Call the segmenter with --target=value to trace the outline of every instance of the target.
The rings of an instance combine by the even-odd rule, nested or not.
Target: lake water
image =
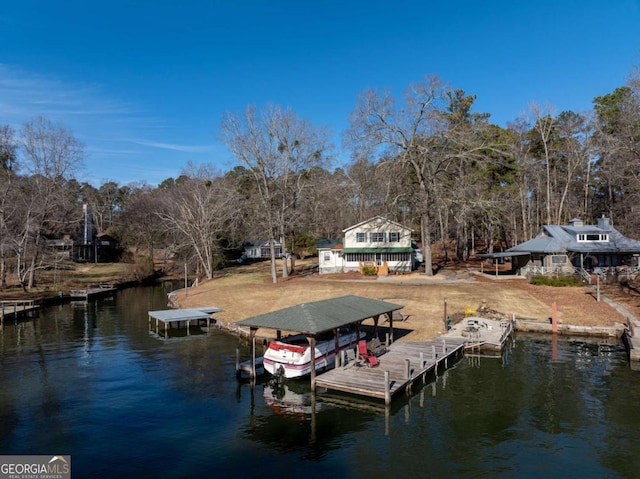
[[[550,337],[517,337],[510,350],[500,359],[465,357],[439,377],[395,401],[387,415],[378,402],[356,400],[350,396],[319,394],[314,403],[304,383],[291,383],[286,390],[274,391],[266,380],[253,387],[235,380],[235,355],[238,339],[219,330],[202,337],[164,341],[149,335],[147,310],[166,309],[165,287],[125,289],[111,299],[45,308],[35,320],[5,324],[0,343],[0,454],[71,454],[73,478],[313,477],[352,478],[391,477],[396,474],[418,477],[492,478],[497,477],[638,477],[640,470],[640,373],[630,370],[623,345],[567,340],[552,342]]]

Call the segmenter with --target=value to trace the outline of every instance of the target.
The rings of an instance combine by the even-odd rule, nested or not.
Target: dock
[[[410,391],[413,384],[418,381],[425,381],[427,375],[433,374],[437,375],[441,367],[447,368],[449,361],[453,362],[464,353],[465,340],[460,338],[446,338],[440,337],[430,341],[398,341],[388,346],[386,352],[378,357],[379,365],[375,367],[370,367],[351,361],[344,366],[332,369],[316,377],[315,386],[335,391],[384,400],[386,405],[390,405],[392,397],[403,391]]]
[[[447,340],[455,338],[464,340],[465,348],[481,352],[489,351],[494,352],[501,352],[504,348],[507,341],[511,336],[514,330],[515,320],[504,319],[500,320],[495,320],[473,316],[464,318],[460,323],[454,324],[444,336]]]
[[[208,333],[210,330],[211,324],[216,322],[215,318],[211,317],[212,314],[223,311],[222,309],[212,306],[195,308],[152,311],[148,311],[149,325],[149,332],[160,338],[169,339],[169,329],[178,328],[183,324],[187,336],[191,336],[190,328],[192,321],[197,325],[204,321]],[[164,334],[162,336],[160,324],[163,324]],[[155,329],[154,326],[154,319],[155,321]]]
[[[78,289],[70,290],[69,295],[69,299],[80,300],[87,300],[108,295],[113,293],[116,291],[116,287],[109,285],[101,285],[92,288],[82,289]]]
[[[33,317],[38,315],[40,306],[33,300],[2,300],[0,303],[0,324],[3,325],[5,320],[9,319],[13,319],[16,321],[22,317]]]

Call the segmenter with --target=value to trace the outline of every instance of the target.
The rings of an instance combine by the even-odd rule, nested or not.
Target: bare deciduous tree
[[[254,106],[248,106],[242,116],[231,114],[225,115],[221,127],[223,140],[241,164],[247,167],[253,178],[259,196],[261,216],[256,218],[263,226],[263,230],[268,237],[271,247],[271,266],[272,282],[277,283],[275,248],[275,241],[280,239],[283,250],[283,278],[288,275],[287,255],[285,240],[296,221],[295,210],[303,191],[309,185],[309,178],[305,173],[326,163],[327,135],[324,131],[299,118],[292,110],[271,105],[259,112]]]
[[[28,284],[29,289],[34,286],[36,268],[39,257],[43,235],[46,229],[68,222],[68,210],[76,206],[68,203],[68,198],[64,190],[66,182],[81,168],[84,156],[84,147],[69,130],[60,124],[55,124],[43,117],[38,117],[25,123],[20,133],[20,145],[24,154],[24,169],[28,172],[31,191],[29,197],[24,198],[28,204],[25,210],[23,236],[30,239],[31,259]]]
[[[231,230],[236,219],[239,206],[239,200],[236,190],[228,185],[225,180],[205,167],[201,167],[199,170],[190,172],[190,176],[183,178],[180,183],[173,186],[166,192],[164,209],[158,213],[168,230],[176,234],[181,241],[177,246],[178,249],[189,250],[197,259],[199,267],[207,279],[212,279],[216,262],[221,253],[221,246],[220,241]]]

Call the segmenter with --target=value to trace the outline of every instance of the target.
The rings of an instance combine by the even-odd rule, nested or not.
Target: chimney
[[[609,218],[605,217],[603,213],[602,218],[598,218],[598,228],[602,229],[603,230],[609,230],[610,225]]]
[[[574,219],[569,220],[569,225],[573,227],[580,227],[584,225],[583,220],[582,220],[578,218],[574,218]]]
[[[93,243],[92,217],[91,208],[89,204],[83,204],[84,219],[83,232],[83,236],[84,244],[87,245]]]

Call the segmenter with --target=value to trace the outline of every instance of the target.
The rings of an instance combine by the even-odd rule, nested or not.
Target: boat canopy
[[[237,326],[247,326],[253,328],[266,328],[299,332],[304,334],[313,335],[345,326],[395,311],[403,308],[405,306],[379,300],[352,295],[301,304],[276,311],[252,317],[236,322]]]

